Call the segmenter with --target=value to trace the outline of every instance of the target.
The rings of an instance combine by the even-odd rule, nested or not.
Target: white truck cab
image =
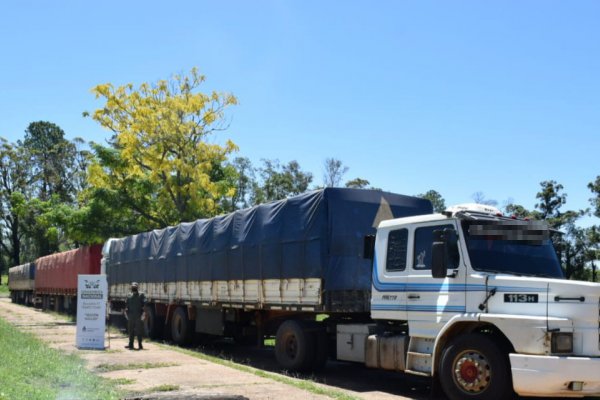
[[[395,369],[426,376],[438,377],[444,392],[452,399],[470,398],[499,399],[509,397],[512,388],[518,395],[576,397],[600,395],[600,284],[566,280],[549,237],[550,233],[545,223],[504,217],[495,207],[468,204],[449,208],[445,213],[388,220],[380,223],[375,241],[371,312],[372,319],[388,327],[395,326],[398,334],[370,335],[365,354],[367,366],[385,368],[382,348],[392,336],[393,348],[402,348],[401,362],[394,361]]]

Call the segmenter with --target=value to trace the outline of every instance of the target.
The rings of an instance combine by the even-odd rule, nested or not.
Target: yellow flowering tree
[[[99,195],[103,201],[128,210],[136,221],[147,229],[161,227],[218,214],[223,200],[232,197],[235,191],[235,170],[226,164],[229,155],[238,149],[230,140],[217,145],[211,135],[227,127],[224,112],[229,106],[237,104],[237,100],[232,94],[213,92],[207,95],[198,90],[206,78],[194,68],[188,75],[174,75],[168,80],[160,80],[153,84],[144,83],[136,88],[132,84],[116,87],[109,83],[96,86],[93,91],[97,98],[105,100],[104,106],[91,113],[84,113],[113,133],[109,147],[94,145],[96,156],[89,169],[90,191]]]

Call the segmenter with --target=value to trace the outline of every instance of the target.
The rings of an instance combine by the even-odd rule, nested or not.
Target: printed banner
[[[106,275],[78,275],[77,317],[77,327],[76,344],[78,348],[97,349],[104,349],[107,295],[108,292]]]

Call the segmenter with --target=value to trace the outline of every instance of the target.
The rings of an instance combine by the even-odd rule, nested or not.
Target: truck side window
[[[386,270],[389,271],[401,271],[406,269],[407,257],[408,231],[407,229],[400,229],[389,232],[388,239]]]
[[[449,224],[439,225],[417,228],[415,231],[414,258],[413,267],[414,269],[427,270],[431,269],[431,251],[433,240],[433,232],[436,230],[442,230],[446,228],[451,229],[455,229],[453,225]]]

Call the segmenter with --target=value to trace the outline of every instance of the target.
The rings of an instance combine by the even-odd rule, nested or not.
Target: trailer
[[[36,302],[40,304],[43,309],[53,309],[57,311],[65,311],[75,314],[76,308],[78,274],[99,274],[100,266],[102,245],[94,245],[41,257],[36,260],[35,289]]]
[[[35,278],[35,272],[36,270],[35,263],[27,263],[22,265],[11,267],[9,270],[8,279],[8,285],[12,302],[20,304],[33,305],[34,298]]]
[[[371,286],[371,262],[362,257],[364,236],[374,234],[379,221],[390,218],[431,212],[431,204],[426,200],[378,191],[343,189],[324,189],[221,216],[109,241],[104,246],[103,267],[108,277],[111,309],[119,313],[122,309],[132,281],[138,282],[149,303],[147,324],[149,335],[154,336],[167,325],[173,340],[179,343],[187,342],[191,331],[230,336],[245,341],[273,333],[287,317],[294,314],[313,319],[316,314],[327,313],[361,319],[368,318]]]

